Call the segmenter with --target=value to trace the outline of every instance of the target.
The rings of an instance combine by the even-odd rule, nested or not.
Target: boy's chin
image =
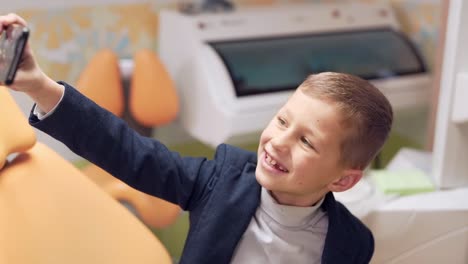
[[[264,188],[271,191],[275,189],[275,184],[271,181],[273,180],[269,179],[268,175],[265,175],[258,167],[255,173],[255,175],[257,182]]]

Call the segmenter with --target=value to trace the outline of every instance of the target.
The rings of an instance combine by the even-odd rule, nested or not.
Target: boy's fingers
[[[19,24],[23,26],[26,26],[27,24],[25,20],[21,17],[16,14],[12,13],[9,14],[4,16],[0,16],[0,32],[4,30],[2,29],[5,28],[13,24]]]
[[[8,24],[14,24],[12,23],[22,24],[20,25],[26,26],[26,22],[23,18],[18,15],[14,13],[10,13],[2,17],[2,21]]]
[[[17,23],[23,26],[27,26],[27,22],[23,18],[16,14],[12,13],[10,13],[9,16],[11,16],[15,23]]]

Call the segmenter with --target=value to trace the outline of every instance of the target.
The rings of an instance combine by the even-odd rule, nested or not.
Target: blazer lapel
[[[323,264],[353,263],[354,244],[350,240],[349,236],[353,235],[347,230],[350,226],[342,217],[336,201],[332,193],[330,191],[326,196],[322,206],[327,212],[329,220],[329,224],[322,257],[322,262]]]

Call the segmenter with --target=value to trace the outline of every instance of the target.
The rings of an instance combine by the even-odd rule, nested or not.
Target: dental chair
[[[101,106],[117,116],[122,117],[126,114],[134,118],[129,123],[130,127],[136,123],[149,127],[156,127],[167,123],[175,119],[179,108],[177,95],[173,84],[156,54],[148,50],[137,51],[134,56],[134,66],[128,94],[128,108],[126,103],[122,77],[119,68],[119,61],[117,55],[110,50],[106,49],[96,53],[85,68],[77,82],[76,87],[86,96]],[[149,195],[134,189],[93,164],[89,164],[82,171],[115,199],[129,204],[143,222],[148,225],[155,228],[164,228],[175,222],[180,214],[181,210],[179,206]]]
[[[150,263],[167,264],[172,262],[167,250],[145,225],[120,204],[107,194],[80,171],[46,146],[36,141],[34,132],[5,87],[0,87],[0,263],[11,264],[59,264],[68,263],[107,264]]]

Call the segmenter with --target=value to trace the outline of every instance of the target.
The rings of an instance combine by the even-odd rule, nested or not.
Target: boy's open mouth
[[[287,169],[276,160],[269,155],[267,154],[269,153],[265,152],[265,159],[266,163],[277,170],[278,170],[282,172],[286,172],[284,173],[290,172]]]

